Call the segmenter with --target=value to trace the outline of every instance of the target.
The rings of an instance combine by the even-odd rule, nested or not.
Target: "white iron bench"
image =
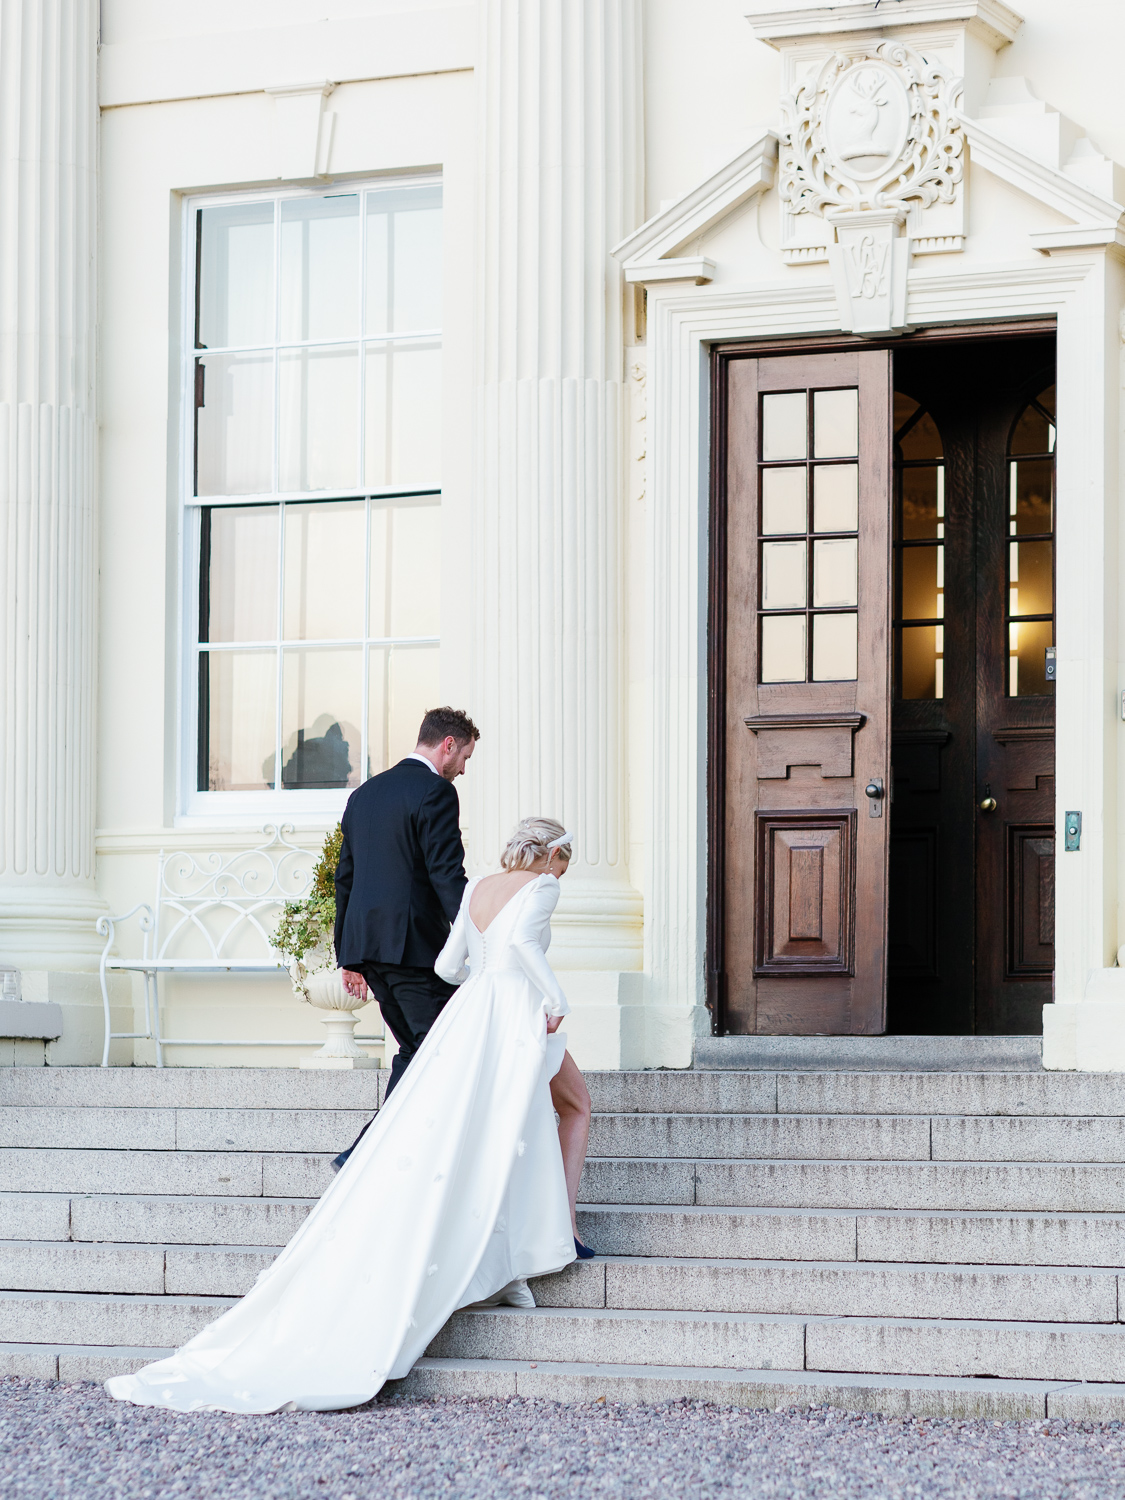
[[[121,915],[99,917],[95,929],[106,939],[99,966],[106,1032],[101,1066],[108,1067],[112,1039],[154,1040],[158,1067],[164,1067],[163,1048],[170,1046],[317,1046],[307,1038],[289,1040],[172,1038],[161,1036],[158,979],[161,974],[196,973],[270,973],[287,970],[285,961],[269,941],[285,902],[301,898],[309,888],[315,855],[288,841],[292,826],[266,826],[267,843],[230,854],[159,851],[155,903],[139,903]],[[107,974],[115,971],[143,974],[146,1031],[142,1032],[112,1032]],[[136,915],[143,940],[139,957],[112,956],[118,926]]]

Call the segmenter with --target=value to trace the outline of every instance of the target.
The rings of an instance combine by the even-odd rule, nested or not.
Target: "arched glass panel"
[[[1014,697],[1052,695],[1055,682],[1046,676],[1046,653],[1054,644],[1054,539],[1055,389],[1052,385],[1027,404],[1013,428],[1009,447],[1008,524],[1009,536],[1006,601],[1006,626],[1008,637],[1008,695]]]
[[[939,699],[944,691],[944,629],[945,499],[943,449],[940,435],[931,415],[909,396],[897,391],[894,397],[895,449],[895,669],[897,699]]]

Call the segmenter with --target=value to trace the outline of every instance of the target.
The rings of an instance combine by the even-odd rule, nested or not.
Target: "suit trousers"
[[[394,1037],[399,1049],[392,1063],[384,1103],[395,1087],[443,1008],[457,987],[442,980],[431,968],[375,963],[356,965],[356,971],[363,975],[380,1008],[386,1026]],[[351,1146],[333,1160],[337,1169],[343,1165],[369,1126],[369,1121]]]

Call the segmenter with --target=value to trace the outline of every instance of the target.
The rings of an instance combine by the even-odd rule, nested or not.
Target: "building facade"
[[[101,920],[152,902],[161,870],[215,876],[266,843],[308,862],[355,786],[409,750],[423,709],[445,701],[470,710],[483,736],[460,790],[470,869],[489,870],[519,816],[558,816],[576,837],[551,950],[575,1009],[567,1029],[581,1065],[685,1067],[702,1033],[1038,1033],[1048,1067],[1125,1068],[1121,814],[1120,432],[1125,330],[1125,131],[1115,99],[1122,18],[1108,3],[888,0],[770,8],[754,0],[352,0],[199,2],[6,0],[0,6],[2,388],[4,714],[0,960],[20,970],[23,998],[61,1007],[59,1040],[10,1039],[10,1060],[95,1061],[102,1055]],[[317,1019],[276,972],[199,972],[186,958],[158,978],[168,1063],[291,1064],[319,1046]],[[107,977],[115,1031],[146,1031],[142,978],[123,971]],[[122,1038],[112,1060],[152,1064],[152,1040]],[[135,917],[110,933],[110,955],[141,951]]]

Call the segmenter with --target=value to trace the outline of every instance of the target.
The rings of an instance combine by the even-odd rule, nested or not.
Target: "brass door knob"
[[[998,805],[996,799],[991,796],[986,796],[979,804],[981,812],[990,813],[995,811]]]

